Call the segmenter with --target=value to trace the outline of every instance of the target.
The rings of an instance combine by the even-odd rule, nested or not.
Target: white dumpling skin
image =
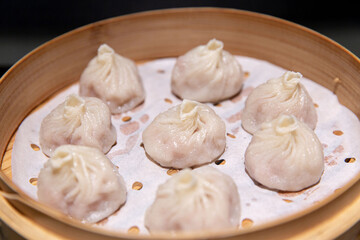
[[[245,153],[245,165],[247,173],[256,181],[269,188],[284,191],[298,191],[311,186],[319,182],[324,169],[324,157],[322,145],[313,130],[309,128],[306,124],[296,119],[296,117],[289,115],[280,115],[279,117],[270,122],[263,123],[260,129],[255,132],[251,141]]]
[[[184,168],[208,163],[218,158],[225,150],[226,140],[225,136],[226,132],[225,124],[221,118],[207,105],[185,99],[182,103],[158,115],[143,132],[142,138],[145,150],[152,160],[164,167]]]
[[[311,97],[305,88],[300,82],[302,75],[296,72],[288,71],[278,78],[272,79],[260,85],[253,90],[247,98],[242,116],[242,127],[248,132],[252,134],[258,129],[263,122],[270,121],[282,114],[288,114],[293,115],[300,120],[306,123],[311,129],[315,129],[317,122],[317,114]]]
[[[193,170],[185,169],[174,175],[167,181],[158,187],[155,199],[153,203],[147,210],[145,216],[145,225],[151,233],[156,232],[180,232],[203,231],[216,231],[235,228],[238,226],[240,218],[240,198],[236,185],[231,177],[210,166],[204,166]]]
[[[124,57],[118,54],[110,47],[106,44],[102,44],[98,49],[97,56],[91,60],[83,72],[80,78],[80,89],[79,91],[81,96],[98,97],[108,104],[110,111],[114,114],[122,113],[132,109],[144,101],[145,97],[145,93],[141,78],[140,78],[136,64],[130,59]]]
[[[125,203],[126,199],[126,187],[123,179],[109,159],[98,149],[89,147],[72,145],[63,145],[56,149],[53,156],[45,163],[38,176],[37,191],[39,201],[58,210],[75,219],[88,223],[95,223],[107,217],[119,209],[119,207]]]
[[[183,99],[187,99],[202,102],[210,102],[215,103],[231,97],[237,94],[241,89],[244,79],[242,67],[233,55],[223,49],[224,43],[215,39],[211,39],[206,45],[201,45],[191,50],[178,58],[172,72],[171,87],[173,93]]]
[[[66,98],[64,102],[59,105],[44,118],[41,124],[39,136],[40,146],[44,154],[48,156],[52,156],[54,150],[61,145],[69,144],[91,146],[99,149],[106,154],[115,143],[117,137],[116,130],[112,124],[111,119],[111,114],[108,107],[104,102],[97,98],[89,97],[82,98],[75,94],[71,94]]]

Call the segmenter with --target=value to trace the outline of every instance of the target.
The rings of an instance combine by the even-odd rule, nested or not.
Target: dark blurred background
[[[358,1],[311,1],[307,0],[299,1],[277,0],[266,1],[240,0],[236,1],[216,0],[203,1],[175,0],[160,1],[130,0],[126,1],[118,0],[71,0],[54,1],[44,0],[0,0],[0,76],[12,65],[23,56],[41,44],[59,35],[84,25],[107,18],[142,11],[167,8],[190,7],[203,7],[201,6],[232,8],[253,11],[279,17],[300,24],[323,34],[339,43],[356,55],[360,57],[360,17],[358,5]]]

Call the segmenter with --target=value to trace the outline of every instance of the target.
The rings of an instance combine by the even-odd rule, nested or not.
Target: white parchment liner
[[[358,118],[348,109],[339,104],[336,96],[329,90],[307,79],[301,80],[314,100],[318,116],[318,122],[315,132],[323,145],[325,158],[325,169],[320,183],[312,187],[296,193],[281,193],[258,186],[250,178],[245,171],[244,164],[244,153],[252,137],[241,128],[241,114],[246,98],[253,88],[270,79],[281,76],[286,70],[267,62],[251,58],[238,56],[237,58],[244,70],[249,73],[241,93],[229,100],[222,102],[218,105],[209,104],[225,121],[228,134],[226,150],[220,158],[225,160],[225,164],[219,166],[212,162],[210,165],[231,176],[237,184],[241,202],[241,217],[239,221],[239,227],[244,219],[248,219],[256,225],[272,222],[309,209],[313,205],[329,197],[360,173],[360,126]],[[126,231],[133,226],[137,226],[141,233],[147,233],[144,223],[144,214],[149,205],[153,202],[158,185],[164,182],[170,177],[167,173],[168,169],[162,167],[147,159],[142,144],[141,134],[148,124],[154,119],[156,115],[182,102],[171,93],[170,86],[171,71],[175,63],[176,58],[167,58],[149,62],[139,66],[139,71],[143,81],[146,92],[146,99],[144,103],[132,111],[125,114],[112,116],[112,120],[117,132],[117,143],[107,155],[118,168],[127,185],[128,194],[126,204],[111,216],[94,225],[116,231]],[[32,178],[37,178],[39,171],[48,158],[40,151],[35,151],[30,144],[39,145],[39,130],[42,119],[71,93],[78,93],[78,85],[75,84],[55,97],[42,108],[28,116],[22,123],[17,132],[12,154],[12,181],[33,198],[37,199],[37,188],[28,181]],[[141,182],[144,186],[139,190],[133,190],[132,186],[134,182]],[[347,164],[344,159],[354,157],[357,161]],[[121,119],[125,116],[130,116],[132,120],[125,122]],[[332,133],[337,130],[342,132],[342,135]]]

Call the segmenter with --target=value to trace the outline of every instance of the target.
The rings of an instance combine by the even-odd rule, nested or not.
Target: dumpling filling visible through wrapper
[[[116,142],[117,134],[111,120],[111,114],[107,105],[98,98],[88,97],[83,98],[75,94],[68,95],[64,102],[60,104],[47,115],[42,121],[39,136],[39,140],[41,148],[44,154],[51,156],[57,147],[67,144],[81,145],[99,148],[103,153],[107,153]]]
[[[171,108],[164,112],[159,114],[153,121],[144,131],[142,136],[144,147],[148,155],[155,161],[164,167],[183,168],[209,163],[217,158],[224,152],[226,143],[225,135],[226,131],[225,124],[219,116],[208,106],[194,101],[184,100],[181,104]]]
[[[288,114],[293,115],[300,120],[306,123],[311,129],[315,129],[317,122],[317,116],[313,101],[306,89],[300,82],[302,75],[299,73],[288,71],[280,77],[272,79],[258,86],[251,92],[246,101],[244,111],[243,109],[242,124],[243,128],[248,132],[252,134],[258,129],[263,122],[271,121],[276,118],[281,114]]]
[[[145,224],[150,232],[169,231],[169,232],[186,231],[193,231],[208,230],[212,231],[228,229],[237,227],[239,223],[240,213],[240,200],[238,191],[236,185],[231,177],[212,167],[208,166],[204,166],[194,170],[186,169],[181,171],[172,177],[158,188],[155,200],[151,206],[147,209],[145,216]]]
[[[248,173],[255,180],[268,188],[286,191],[298,191],[315,184],[320,180],[324,167],[324,157],[322,145],[314,132],[304,123],[296,119],[296,117],[287,115],[280,115],[279,117],[270,122],[263,123],[260,129],[254,133],[253,137],[245,153],[245,166]]]
[[[231,97],[238,93],[240,90],[244,81],[243,71],[241,66],[234,56],[224,50],[223,51],[224,43],[215,39],[211,39],[206,45],[201,45],[191,50],[184,55],[178,58],[172,72],[171,87],[172,91],[181,98],[202,102],[211,102],[215,103]]]
[[[116,211],[126,200],[126,188],[124,180],[110,160],[98,149],[84,146],[64,145],[55,150],[54,154],[44,165],[39,174],[37,188],[38,186],[38,197],[39,201],[53,207],[70,216],[83,222],[94,223],[107,217]]]
[[[106,44],[103,44],[99,47],[97,56],[92,59],[82,74],[80,80],[80,89],[79,91],[81,96],[98,97],[108,104],[110,111],[114,114],[126,112],[132,109],[145,100],[145,93],[141,79],[136,65],[133,61],[118,54]]]

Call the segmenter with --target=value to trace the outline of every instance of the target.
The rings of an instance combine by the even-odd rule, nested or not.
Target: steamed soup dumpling
[[[164,231],[171,232],[202,231],[214,231],[234,228],[238,226],[240,218],[240,200],[238,190],[232,178],[229,176],[210,166],[205,166],[194,170],[186,169],[181,171],[159,186],[153,203],[147,210],[145,216],[145,226],[152,232],[157,232]]]
[[[245,166],[248,173],[255,180],[268,188],[286,191],[298,191],[315,184],[320,180],[324,167],[324,157],[322,145],[313,130],[309,128],[306,124],[300,121],[295,117],[290,115],[282,115],[270,122],[263,123],[260,129],[255,132],[251,141],[245,153]]]
[[[302,76],[300,73],[288,71],[285,74],[278,78],[272,79],[258,86],[251,92],[246,101],[242,117],[242,125],[245,130],[252,134],[258,129],[263,122],[270,121],[282,114],[289,114],[293,115],[300,120],[306,123],[311,129],[315,129],[317,121],[317,114],[312,99],[305,88],[300,82]]]
[[[106,44],[102,44],[98,50],[97,56],[92,59],[82,74],[80,80],[80,95],[83,96],[98,97],[108,104],[110,109],[113,114],[125,112],[135,107],[144,101],[145,97],[145,94],[141,79],[138,73],[137,67],[133,61],[118,54]]]
[[[51,156],[54,150],[61,145],[68,144],[91,146],[99,149],[105,153],[109,151],[116,141],[116,131],[111,122],[111,114],[107,105],[98,98],[88,97],[83,98],[74,94],[72,94],[67,97],[65,101],[59,105],[44,118],[41,124],[39,141],[42,150],[46,155]]]
[[[87,223],[94,223],[107,217],[116,211],[126,200],[126,187],[123,179],[109,159],[98,149],[89,147],[72,145],[63,145],[56,149],[53,156],[45,163],[38,176],[37,191],[39,201],[57,209],[67,215]]]
[[[185,168],[211,162],[221,155],[224,151],[226,142],[225,135],[226,131],[225,124],[221,118],[208,106],[194,101],[184,100],[181,104],[171,108],[164,112],[159,114],[153,121],[144,131],[142,136],[144,147],[148,155],[155,161],[164,167]]]
[[[212,102],[214,103],[229,98],[239,92],[242,86],[244,79],[242,68],[234,56],[224,50],[223,51],[224,43],[215,39],[211,39],[206,45],[201,45],[191,50],[178,58],[172,72],[171,87],[173,93],[182,98],[203,102]]]

